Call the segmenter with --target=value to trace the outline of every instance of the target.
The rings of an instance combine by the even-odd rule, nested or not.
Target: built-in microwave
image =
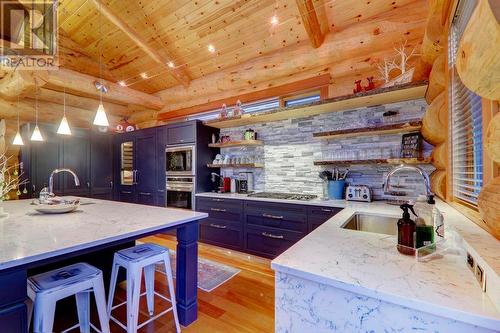
[[[196,166],[195,161],[195,145],[183,145],[181,146],[172,146],[166,148],[166,172],[167,176],[188,175],[192,176],[196,174],[195,170]]]

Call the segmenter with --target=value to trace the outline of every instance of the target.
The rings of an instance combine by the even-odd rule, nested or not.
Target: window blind
[[[483,144],[482,139],[483,135],[482,122],[482,98],[468,89],[461,81],[455,67],[456,54],[461,36],[475,6],[475,1],[461,0],[451,27],[449,42],[449,64],[451,79],[451,83],[449,92],[450,118],[451,155],[452,165],[453,191],[454,197],[464,201],[473,206],[477,206],[477,199],[483,185]]]

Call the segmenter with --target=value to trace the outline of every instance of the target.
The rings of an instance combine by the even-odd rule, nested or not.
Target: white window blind
[[[451,124],[450,128],[453,187],[454,197],[462,200],[473,206],[477,206],[477,199],[483,185],[483,146],[482,137],[483,133],[482,124],[482,98],[469,90],[461,81],[455,67],[455,62],[458,45],[464,29],[473,10],[475,1],[461,0],[451,27],[449,42],[449,64],[451,79],[449,98],[451,110],[450,114]]]

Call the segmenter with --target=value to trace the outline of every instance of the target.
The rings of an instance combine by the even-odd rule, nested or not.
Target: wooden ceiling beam
[[[8,101],[0,98],[0,113],[4,119],[17,120],[17,112],[19,112],[20,123],[33,122],[35,118],[35,109],[34,111],[35,100],[28,98],[22,100],[18,103],[13,101]],[[88,128],[92,127],[92,123],[95,116],[95,110],[90,110],[68,106],[66,107],[66,115],[70,126],[75,127]],[[62,105],[54,103],[38,100],[39,112],[39,122],[48,123],[58,124],[63,114],[63,109]],[[122,118],[120,117],[109,113],[108,118],[111,124],[117,123]]]
[[[34,93],[37,85],[43,85],[46,81],[48,75],[47,71],[37,71],[15,70],[10,70],[8,71],[4,71],[3,75],[0,79],[0,96],[8,100],[15,100],[19,97],[22,97]]]
[[[321,29],[321,27],[316,10],[314,6],[313,0],[295,0],[302,19],[303,24],[309,38],[311,45],[315,48],[320,47],[323,43],[325,36]]]
[[[224,104],[229,105],[235,105],[238,100],[244,103],[270,98],[278,96],[282,96],[297,92],[318,89],[327,86],[330,82],[330,74],[325,74],[323,75],[283,85],[249,93],[234,96],[219,100],[212,101],[207,103],[173,111],[158,114],[157,120],[165,121],[184,116],[187,116],[219,108]]]
[[[148,45],[146,41],[124,21],[117,16],[110,7],[104,4],[102,0],[92,0],[95,6],[105,17],[122,31],[150,57],[159,64],[168,69],[169,73],[180,83],[187,88],[191,80],[189,76],[183,67],[172,68],[168,67],[168,63],[174,58],[167,54],[167,58],[166,58],[152,47]]]
[[[99,92],[95,86],[95,81],[100,81],[108,88],[108,92],[103,95],[103,100],[123,105],[133,104],[140,105],[156,110],[160,110],[164,105],[160,98],[154,95],[147,94],[127,87],[123,87],[116,83],[105,80],[99,80],[98,78],[71,70],[61,68],[57,70],[48,71],[47,84],[47,88],[54,90],[61,91],[65,88],[74,95],[93,98],[99,98]]]

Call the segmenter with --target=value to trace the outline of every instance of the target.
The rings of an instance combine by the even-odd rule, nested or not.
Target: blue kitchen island
[[[106,287],[109,283],[108,273],[111,269],[112,255],[117,249],[133,246],[135,240],[150,235],[177,229],[177,250],[176,293],[179,318],[181,325],[187,326],[197,319],[197,299],[198,221],[208,215],[192,211],[148,206],[117,202],[82,198],[82,204],[77,211],[69,214],[45,215],[37,213],[29,200],[5,202],[1,205],[10,217],[0,219],[0,332],[28,332],[27,314],[25,302],[27,298],[27,278],[29,274],[55,267],[61,267],[71,262],[85,260],[104,270]]]

